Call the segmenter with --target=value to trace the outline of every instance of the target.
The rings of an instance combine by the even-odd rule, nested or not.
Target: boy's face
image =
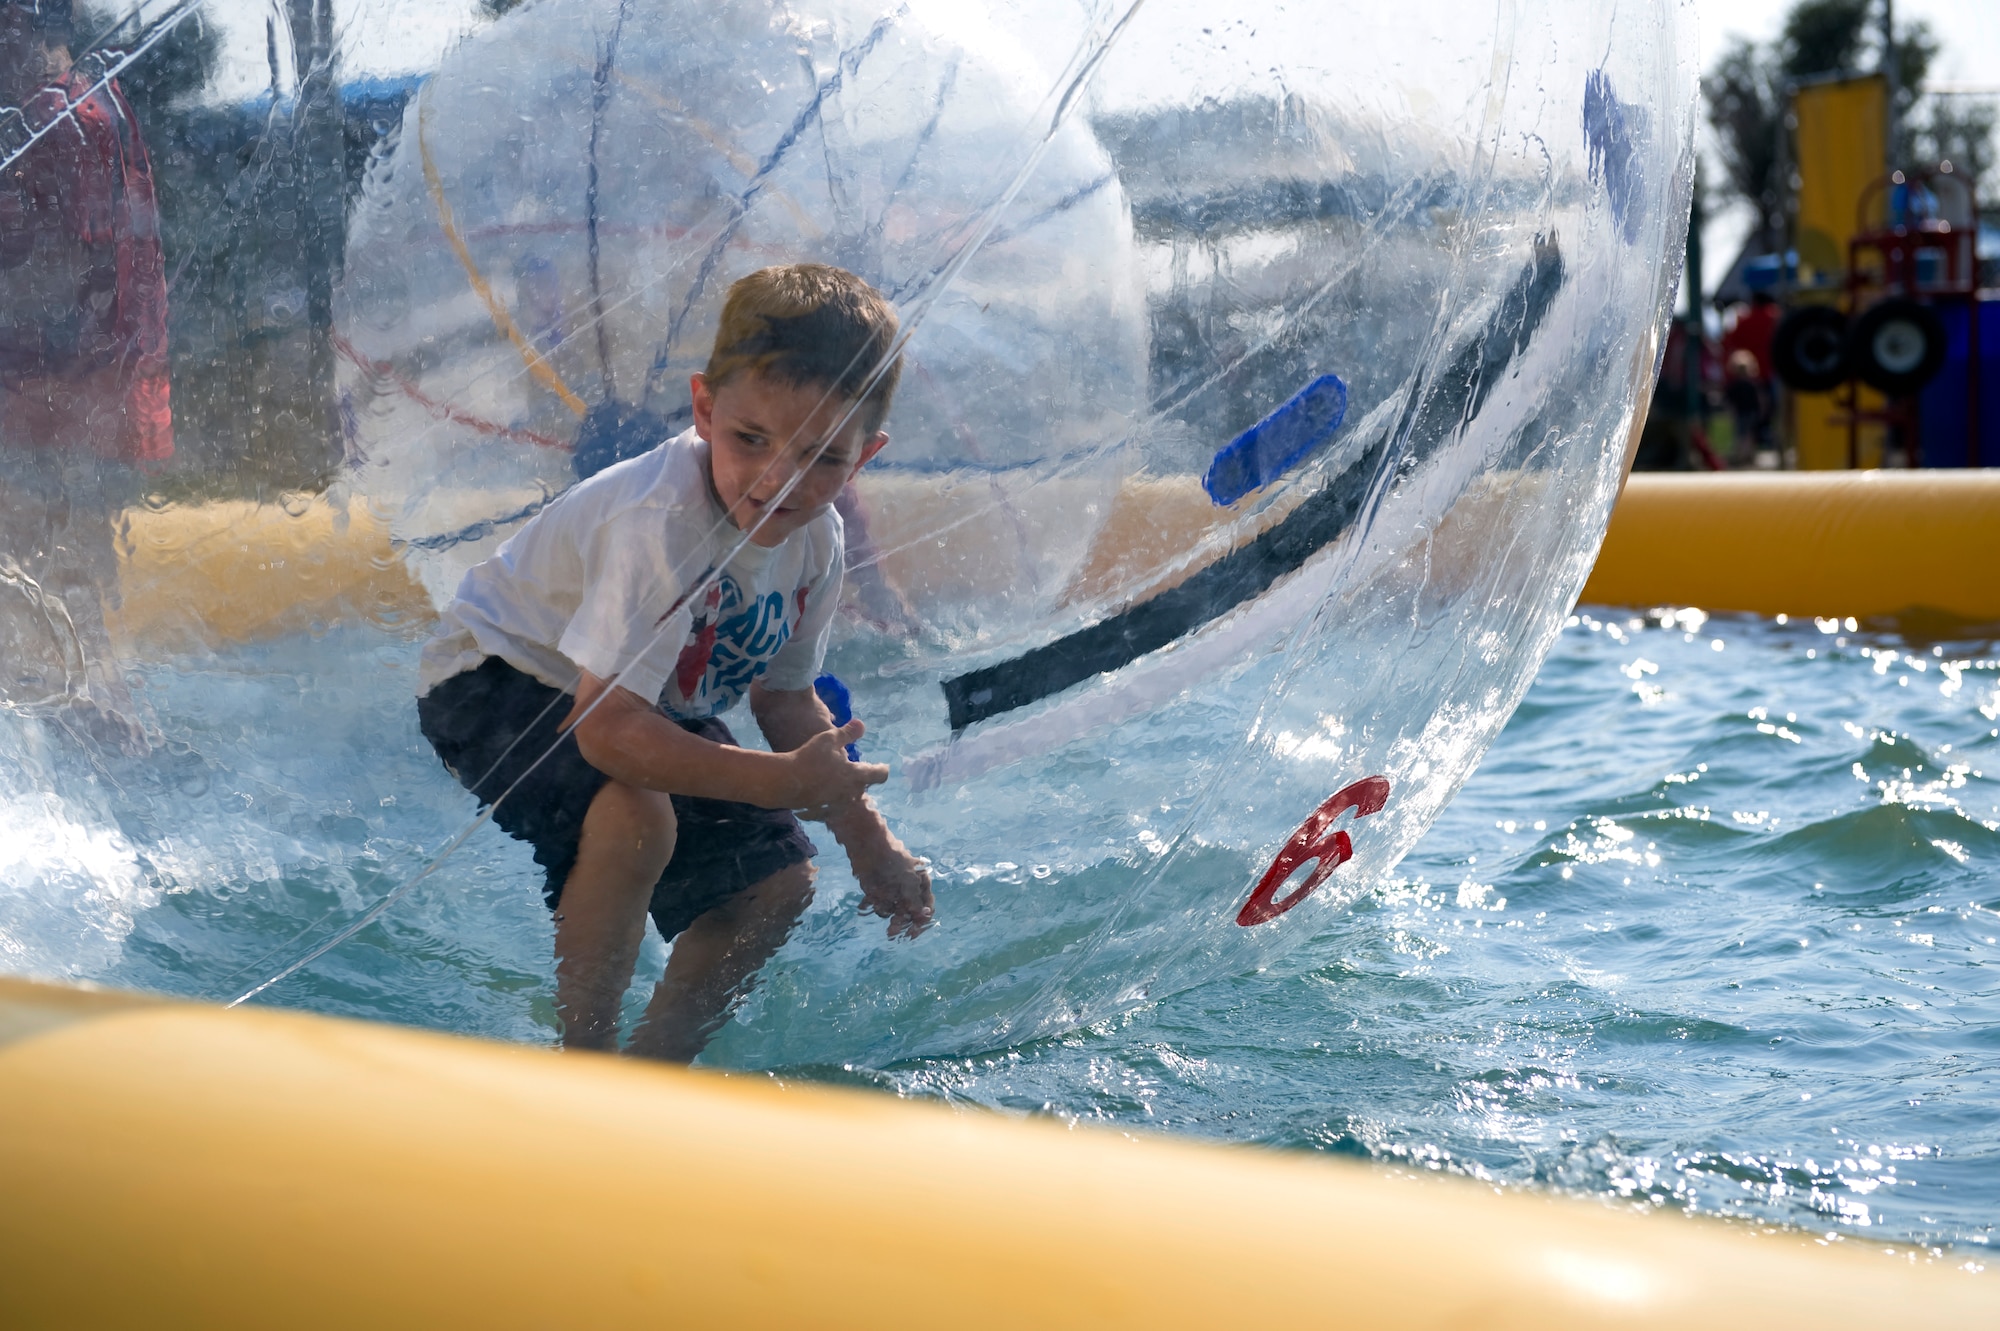
[[[758,546],[775,547],[830,505],[854,474],[888,442],[886,433],[864,434],[857,415],[820,448],[851,404],[816,384],[796,386],[753,372],[735,375],[713,391],[699,372],[691,378],[695,431],[709,444],[712,483],[730,521]],[[782,499],[777,498],[795,474],[801,479]]]

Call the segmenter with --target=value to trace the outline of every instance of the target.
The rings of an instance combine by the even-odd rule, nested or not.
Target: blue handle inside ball
[[[847,687],[834,675],[828,673],[817,676],[813,685],[815,692],[828,710],[836,727],[845,725],[853,719],[851,694]],[[857,744],[848,744],[845,750],[850,761],[859,761],[860,757]]]
[[[1337,376],[1328,373],[1314,379],[1268,415],[1218,451],[1202,481],[1204,488],[1217,506],[1227,506],[1278,478],[1327,443],[1343,422],[1347,404],[1347,388]]]

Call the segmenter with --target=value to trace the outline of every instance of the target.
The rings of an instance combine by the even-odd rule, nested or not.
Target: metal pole
[[[1694,452],[1695,442],[1704,432],[1702,427],[1704,401],[1701,379],[1701,365],[1704,336],[1703,309],[1703,263],[1702,232],[1704,217],[1702,185],[1697,171],[1691,195],[1691,206],[1684,272],[1684,286],[1686,290],[1686,330],[1684,352],[1684,403],[1690,455]]]
[[[1883,0],[1882,25],[1882,49],[1881,68],[1887,84],[1887,95],[1884,174],[1894,170],[1903,157],[1899,136],[1901,127],[1897,107],[1897,97],[1899,86],[1898,53],[1894,25],[1894,0]]]
[[[326,432],[324,462],[330,466],[342,456],[335,399],[332,288],[344,251],[344,150],[339,89],[336,74],[331,0],[289,0],[297,89],[292,128],[301,229],[300,253],[308,330],[308,370],[317,418],[310,427]]]
[[[1796,84],[1788,78],[1779,91],[1774,146],[1775,171],[1778,194],[1770,232],[1773,248],[1779,259],[1778,295],[1786,308],[1792,308],[1796,294],[1795,242],[1796,218],[1796,194],[1793,184],[1794,169],[1792,137],[1797,125],[1795,108]],[[1790,389],[1779,384],[1777,408],[1781,466],[1789,452],[1793,468],[1797,465],[1798,433],[1798,403]]]
[[[1975,184],[1972,194],[1971,227],[1973,237],[1970,280],[1971,292],[1968,306],[1967,353],[1967,375],[1968,383],[1966,464],[1969,469],[1981,466],[1981,447],[1983,428],[1981,417],[1982,399],[1980,384],[1982,370],[1981,325],[1983,305],[1980,292],[1977,240],[1979,233],[1979,210]]]

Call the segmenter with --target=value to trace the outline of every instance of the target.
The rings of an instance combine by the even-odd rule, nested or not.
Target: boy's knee
[[[809,906],[815,894],[816,868],[810,860],[803,860],[776,872],[746,893],[746,904],[768,920],[793,920]]]
[[[677,821],[670,795],[610,780],[601,788],[591,802],[585,820],[585,832],[610,838],[614,844],[641,858],[658,860],[661,870],[672,856],[677,835]]]
[[[810,859],[799,862],[778,875],[784,882],[790,895],[796,899],[801,907],[810,903],[815,893],[815,884],[818,869]]]
[[[609,780],[593,800],[593,813],[598,802],[609,801],[616,807],[618,817],[637,827],[661,830],[670,833],[676,829],[676,818],[671,797],[664,793]]]

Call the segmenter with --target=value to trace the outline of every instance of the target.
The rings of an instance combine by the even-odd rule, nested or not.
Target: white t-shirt
[[[647,453],[606,469],[562,494],[464,577],[420,659],[418,694],[494,655],[560,691],[575,692],[579,669],[610,679],[683,719],[713,716],[736,704],[754,680],[785,691],[809,688],[820,669],[841,587],[843,551],[842,521],[829,507],[773,549],[746,544],[702,593],[676,605],[742,539],[711,491],[706,445],[690,430]]]

